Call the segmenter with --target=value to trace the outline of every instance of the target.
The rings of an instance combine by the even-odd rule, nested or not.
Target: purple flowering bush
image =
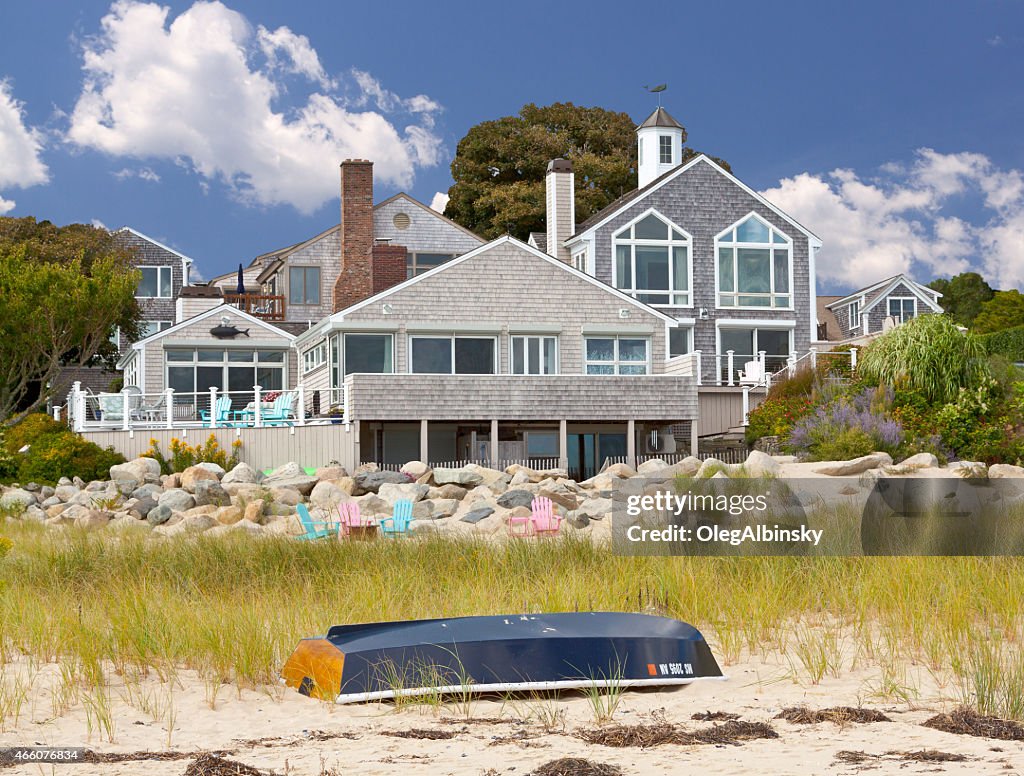
[[[813,460],[846,460],[878,451],[887,452],[895,456],[903,452],[906,435],[902,426],[888,414],[894,396],[889,388],[866,388],[853,395],[838,393],[797,422],[789,436],[786,446],[790,451]]]

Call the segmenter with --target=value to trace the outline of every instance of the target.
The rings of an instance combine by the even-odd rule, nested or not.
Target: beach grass
[[[63,678],[53,711],[84,701],[97,734],[110,738],[108,679],[111,670],[128,679],[154,674],[172,687],[177,670],[194,669],[208,685],[207,702],[214,707],[220,692],[275,685],[282,665],[300,638],[323,634],[332,624],[478,614],[590,610],[643,611],[678,617],[702,629],[723,664],[775,649],[792,655],[793,679],[810,684],[851,668],[916,663],[947,676],[952,690],[964,704],[998,716],[1024,718],[1024,617],[1024,560],[1016,558],[621,557],[585,539],[501,543],[437,538],[385,542],[311,543],[236,535],[158,540],[144,532],[55,532],[31,523],[9,520],[0,524],[0,535],[13,541],[13,549],[0,563],[0,665],[25,657],[37,665],[56,663]],[[29,689],[9,676],[0,691],[0,730],[22,712]],[[895,672],[878,692],[896,698],[907,685]],[[173,698],[137,698],[165,718]]]

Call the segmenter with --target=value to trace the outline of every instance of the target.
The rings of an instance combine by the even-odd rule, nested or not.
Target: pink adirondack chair
[[[534,526],[531,515],[527,516],[509,516],[507,525],[509,535],[518,538],[526,538],[534,535]]]
[[[535,534],[539,536],[559,534],[562,517],[554,509],[551,499],[546,497],[536,497],[532,503],[532,513],[530,518]]]
[[[366,524],[361,516],[360,508],[357,502],[352,501],[339,504],[339,535],[343,537],[348,537],[353,526],[358,527]]]

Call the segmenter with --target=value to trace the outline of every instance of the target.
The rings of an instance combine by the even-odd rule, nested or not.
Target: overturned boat
[[[303,639],[281,670],[284,682],[304,695],[344,703],[424,695],[572,689],[682,685],[700,679],[725,679],[702,634],[689,624],[670,618],[639,614],[594,612],[523,615],[478,616],[334,626],[322,637]]]

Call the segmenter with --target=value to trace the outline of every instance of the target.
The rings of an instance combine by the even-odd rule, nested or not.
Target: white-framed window
[[[385,333],[345,333],[343,339],[344,375],[356,373],[392,373],[394,369],[394,353],[393,335]]]
[[[737,378],[747,362],[757,360],[761,351],[765,352],[766,369],[770,372],[777,372],[786,366],[788,357],[793,353],[793,329],[774,328],[769,326],[744,327],[740,326],[722,327],[718,328],[718,347],[720,376],[722,380],[728,380],[728,351],[733,350],[733,380]]]
[[[653,211],[642,216],[616,233],[614,239],[615,260],[613,282],[615,287],[648,304],[688,307],[692,305],[691,288],[692,266],[690,236]]]
[[[687,354],[693,351],[692,343],[693,333],[692,327],[686,326],[673,327],[668,329],[669,335],[669,356],[670,358]]]
[[[511,354],[510,365],[512,374],[540,375],[557,374],[557,336],[540,336],[512,335],[511,340]]]
[[[146,338],[166,329],[170,328],[173,324],[171,321],[143,321],[140,325],[140,339]]]
[[[423,273],[451,260],[455,258],[456,254],[444,253],[409,252],[406,259],[407,279],[411,278]]]
[[[585,250],[572,255],[572,266],[576,269],[583,272],[587,272],[586,259],[587,254]]]
[[[659,138],[659,164],[673,164],[673,138],[669,135],[661,135]]]
[[[142,273],[136,295],[137,298],[172,298],[172,268],[168,266],[141,266],[137,268]]]
[[[410,347],[410,372],[432,374],[497,374],[497,341],[496,337],[478,336],[413,335],[409,337]]]
[[[717,261],[718,306],[724,308],[772,308],[793,309],[792,282],[792,241],[762,218],[752,213],[717,236],[715,241]]]
[[[600,375],[641,375],[650,373],[649,356],[650,352],[649,341],[645,338],[621,336],[587,336],[585,340],[585,374]]]
[[[859,300],[855,300],[848,305],[849,317],[849,328],[852,329],[859,328],[861,324],[860,315],[860,304]]]
[[[317,344],[303,352],[303,374],[308,373],[324,365],[327,361],[327,343],[324,341]]]
[[[125,367],[123,374],[123,386],[138,386],[139,370],[139,357],[134,357],[129,360]]]
[[[289,303],[293,305],[319,305],[321,297],[320,288],[320,266],[291,266],[289,270]]]
[[[219,390],[243,393],[252,391],[257,383],[264,390],[281,390],[285,389],[287,361],[286,351],[282,349],[203,348],[190,348],[168,347],[164,352],[166,364],[165,385],[180,394],[205,393],[213,386]],[[183,397],[182,402],[193,402],[192,397]]]
[[[917,299],[914,297],[889,297],[887,302],[888,306],[888,315],[896,318],[900,323],[904,323],[917,315]]]

